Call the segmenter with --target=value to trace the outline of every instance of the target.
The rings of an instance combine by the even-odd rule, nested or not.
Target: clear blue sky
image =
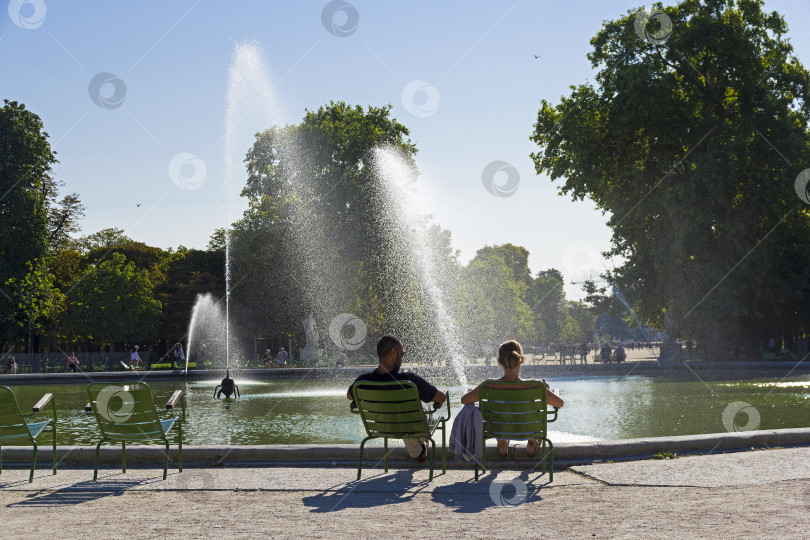
[[[77,191],[88,210],[82,224],[85,235],[107,227],[119,227],[136,240],[162,247],[205,247],[214,228],[224,226],[225,116],[229,66],[235,44],[252,39],[262,49],[273,90],[274,123],[296,123],[307,108],[314,109],[331,100],[377,106],[392,103],[394,116],[408,126],[419,149],[418,164],[435,194],[436,219],[450,231],[465,263],[480,247],[509,242],[528,248],[532,272],[556,266],[571,281],[599,271],[606,264],[598,254],[609,247],[610,232],[591,202],[573,202],[556,194],[556,185],[535,173],[529,154],[536,149],[529,139],[541,97],[556,102],[573,85],[594,77],[585,55],[603,20],[613,19],[644,5],[621,0],[468,2],[390,2],[354,0],[332,19],[339,28],[351,22],[347,15],[353,8],[360,20],[353,32],[343,38],[329,33],[321,20],[326,1],[258,1],[220,2],[201,0],[119,2],[99,1],[13,0],[0,16],[0,98],[20,101],[42,117],[60,162],[55,169],[57,178],[66,183],[65,191]],[[810,2],[803,0],[768,0],[765,7],[785,15],[798,58],[810,66]],[[498,159],[513,165],[519,174],[519,187],[512,197],[499,198],[484,190],[481,177],[484,166]],[[197,190],[182,189],[169,178],[169,163],[180,153],[195,154],[205,163],[207,174]],[[127,87],[121,105],[102,109],[89,98],[89,82],[102,71],[116,75]],[[426,93],[417,93],[415,104],[430,109],[415,115],[403,103],[402,92],[413,81],[426,81],[439,105],[424,102]],[[239,138],[247,143],[267,119],[258,113],[239,124]],[[245,200],[234,200],[232,215],[237,216],[246,208]],[[114,98],[112,84],[102,87],[103,98]],[[568,285],[569,295],[579,288]]]

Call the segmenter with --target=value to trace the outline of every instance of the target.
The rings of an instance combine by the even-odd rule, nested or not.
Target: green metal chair
[[[449,394],[447,401],[447,416],[436,416],[429,411],[425,411],[416,386],[411,381],[371,382],[360,381],[354,384],[352,391],[357,409],[355,412],[359,413],[368,436],[361,441],[357,480],[361,478],[364,445],[369,439],[384,438],[384,470],[388,473],[388,439],[423,438],[430,440],[431,446],[429,481],[433,478],[436,444],[433,437],[438,428],[442,433],[442,472],[446,473],[446,423],[451,417]],[[434,404],[433,412],[437,413],[441,408],[441,404]]]
[[[166,419],[161,419],[156,408],[151,388],[144,382],[127,382],[118,384],[100,383],[93,383],[88,386],[89,402],[85,410],[93,411],[103,438],[96,446],[94,477],[97,481],[100,448],[103,442],[122,443],[122,471],[126,473],[126,442],[138,443],[159,440],[165,443],[165,457],[163,479],[166,480],[169,457],[169,446],[168,433],[177,425],[178,461],[179,472],[182,472],[182,425],[186,415],[186,400],[181,390],[176,390],[166,404],[166,409],[174,410],[179,400],[183,414]]]
[[[535,452],[539,452],[542,472],[549,471],[549,481],[553,481],[553,445],[547,436],[547,424],[556,420],[558,410],[555,406],[549,412],[547,402],[547,388],[542,381],[528,380],[517,383],[497,381],[486,382],[479,387],[479,406],[483,417],[482,440],[483,454],[481,464],[482,472],[486,472],[486,440],[492,438],[511,440],[523,440],[538,439]],[[478,463],[475,467],[475,478],[478,482]],[[513,389],[518,383],[526,388]]]
[[[57,473],[56,442],[56,414],[55,401],[51,393],[46,393],[32,409],[31,413],[23,414],[20,410],[13,392],[9,387],[0,386],[0,474],[2,470],[2,446],[7,445],[33,444],[33,452],[29,478],[29,483],[32,482],[36,464],[38,446],[36,440],[39,435],[46,431],[52,432],[52,458],[53,474]],[[43,421],[27,423],[25,418],[36,416],[51,402],[52,418]]]

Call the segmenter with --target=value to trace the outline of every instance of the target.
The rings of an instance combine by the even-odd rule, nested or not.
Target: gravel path
[[[258,468],[188,469],[180,474],[173,470],[164,482],[160,470],[103,470],[99,482],[91,483],[92,471],[81,469],[61,470],[55,477],[39,469],[33,484],[28,484],[26,470],[4,470],[0,479],[0,521],[3,538],[67,538],[156,537],[209,538],[213,535],[241,538],[256,537],[361,538],[403,536],[427,535],[454,538],[592,537],[597,538],[806,538],[810,527],[810,448],[785,449],[584,466],[555,474],[555,482],[548,486],[546,477],[527,471],[488,472],[477,485],[470,470],[451,470],[427,483],[427,471],[416,469],[383,471],[368,469],[360,482],[355,482],[355,470],[343,468]]]

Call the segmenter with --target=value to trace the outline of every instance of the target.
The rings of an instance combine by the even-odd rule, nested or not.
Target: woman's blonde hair
[[[523,358],[523,353],[521,345],[516,340],[510,340],[500,345],[498,351],[498,363],[506,369],[512,369],[520,365],[521,361]]]

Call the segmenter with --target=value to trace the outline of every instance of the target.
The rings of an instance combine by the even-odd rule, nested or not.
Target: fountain
[[[380,225],[389,236],[396,239],[398,250],[388,246],[391,255],[398,259],[397,264],[410,265],[426,291],[433,308],[434,322],[450,356],[451,364],[462,387],[467,391],[468,385],[464,368],[466,362],[463,356],[459,331],[448,309],[448,302],[438,282],[438,276],[444,269],[437,267],[438,258],[430,255],[433,251],[429,233],[429,220],[424,202],[428,199],[416,177],[414,167],[394,149],[385,147],[374,149],[373,162],[381,184],[376,200],[380,206],[392,211],[378,212]]]
[[[275,101],[270,80],[260,48],[255,42],[245,42],[236,44],[231,62],[229,74],[225,128],[225,210],[226,218],[225,241],[225,350],[226,370],[230,368],[231,347],[230,322],[230,301],[232,276],[230,227],[232,222],[231,209],[232,185],[240,186],[240,182],[233,182],[241,165],[244,149],[250,146],[250,139],[257,130],[266,128],[276,116],[274,105]],[[237,129],[244,122],[249,125]]]
[[[213,365],[222,359],[226,359],[230,349],[226,341],[230,335],[229,327],[220,300],[215,299],[212,294],[198,295],[193,308],[189,327],[188,348],[186,356],[186,373],[188,369],[188,363],[193,354],[198,366],[204,367],[207,362]],[[225,369],[229,369],[226,361]]]
[[[415,187],[414,168],[392,149],[379,147],[371,154],[376,180],[370,202],[380,209],[378,222],[371,224],[379,240],[373,248],[377,256],[383,255],[397,263],[377,269],[386,288],[391,291],[389,326],[427,357],[432,353],[438,358],[448,358],[461,385],[467,388],[461,340],[440,281],[444,269],[437,267],[436,258],[426,255],[433,249],[424,204],[425,194]],[[311,311],[303,322],[307,344],[299,350],[302,362],[310,363],[323,356],[323,350],[319,348],[316,320],[326,320],[341,313],[349,303],[351,277],[328,227],[324,210],[316,202],[321,188],[314,164],[309,162],[309,140],[277,130],[273,134],[275,157],[283,168],[290,172],[290,181],[285,187],[289,194],[285,217],[291,230],[291,258],[301,270],[301,284],[305,301]],[[273,107],[275,102],[260,50],[255,43],[241,43],[235,47],[229,76],[225,142],[226,162],[225,187],[226,198],[225,273],[226,290],[222,326],[225,335],[215,338],[224,345],[224,351],[217,351],[225,360],[226,377],[220,386],[228,390],[233,380],[228,377],[233,353],[230,328],[232,273],[230,225],[231,221],[231,191],[238,183],[238,170],[244,150],[252,146],[240,134],[253,134],[272,125],[278,118]],[[202,351],[197,346],[200,322],[221,312],[221,307],[211,305],[211,299],[198,299],[192,318],[188,356]],[[244,129],[238,124],[249,116],[259,129]],[[408,292],[417,291],[417,307]]]

